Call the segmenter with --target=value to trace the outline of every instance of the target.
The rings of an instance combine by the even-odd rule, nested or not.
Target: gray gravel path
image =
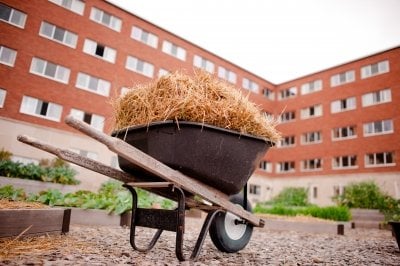
[[[43,251],[33,251],[16,257],[0,260],[0,265],[400,265],[400,252],[394,239],[389,231],[370,229],[347,229],[344,236],[323,234],[312,234],[286,231],[282,232],[256,228],[249,244],[244,250],[234,254],[221,253],[213,245],[208,236],[205,242],[201,253],[197,262],[185,262],[179,263],[175,256],[175,235],[170,232],[164,232],[156,246],[147,254],[134,251],[129,244],[129,229],[118,227],[104,227],[72,226],[64,244],[54,249]],[[194,244],[201,225],[201,219],[188,218],[185,236],[185,247],[188,251]],[[145,243],[145,237],[149,237],[151,233],[146,231],[141,233],[137,238]]]

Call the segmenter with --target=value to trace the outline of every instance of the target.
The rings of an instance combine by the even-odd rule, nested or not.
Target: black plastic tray
[[[259,162],[272,144],[260,138],[230,130],[199,123],[182,121],[176,122],[168,119],[168,121],[151,123],[150,125],[129,127],[112,133],[112,136],[119,138],[172,168],[213,187],[229,195],[238,193],[244,186],[254,171],[258,166]],[[119,166],[123,171],[138,175],[145,175],[152,179],[155,179],[149,173],[119,156]]]

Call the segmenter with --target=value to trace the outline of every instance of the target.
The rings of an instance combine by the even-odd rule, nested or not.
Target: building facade
[[[286,186],[300,186],[309,188],[311,201],[321,204],[330,204],[331,197],[342,192],[347,183],[362,180],[376,180],[391,196],[400,197],[400,152],[399,121],[400,47],[395,48],[281,84],[274,84],[182,38],[105,1],[97,0],[48,0],[28,1],[0,0],[0,147],[13,152],[15,161],[37,161],[50,155],[15,141],[18,134],[27,134],[47,141],[110,165],[117,166],[116,156],[100,144],[78,133],[63,123],[64,118],[70,114],[107,133],[112,131],[112,110],[110,102],[136,84],[145,82],[176,70],[192,73],[194,69],[201,68],[225,80],[244,92],[265,112],[279,117],[281,123],[278,127],[284,137],[282,142],[268,152],[249,182],[250,196],[253,201],[268,200]],[[77,167],[83,188],[95,189],[108,178]]]

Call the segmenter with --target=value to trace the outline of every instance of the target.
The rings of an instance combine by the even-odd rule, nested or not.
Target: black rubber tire
[[[253,230],[253,225],[249,224],[241,224],[233,226],[230,222],[230,228],[234,228],[235,226],[239,226],[239,236],[236,236],[235,239],[231,238],[229,233],[225,225],[226,220],[225,218],[227,214],[225,213],[219,213],[214,219],[210,227],[209,233],[212,241],[214,244],[220,251],[230,253],[234,253],[243,249],[248,243],[250,241]],[[243,206],[243,194],[237,194],[230,197],[230,202]],[[247,211],[251,212],[252,210],[251,206],[249,201],[247,201]],[[229,219],[233,217],[227,218]]]

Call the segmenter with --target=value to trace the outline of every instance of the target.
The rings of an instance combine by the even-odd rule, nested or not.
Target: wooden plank
[[[29,228],[23,235],[36,235],[41,234],[52,233],[56,232],[61,233],[69,230],[69,225],[66,224],[67,220],[64,219],[65,209],[59,208],[53,208],[49,209],[0,209],[0,237],[4,237],[17,236],[26,229]]]
[[[87,124],[76,119],[71,116],[68,116],[65,121],[70,126],[91,137],[107,146],[109,149],[135,165],[169,182],[171,182],[189,192],[198,195],[211,202],[246,220],[256,226],[264,226],[264,221],[263,220],[240,207],[230,202],[227,195],[216,189],[187,176],[171,168],[134,147],[123,141],[105,134],[104,133],[94,129]]]

